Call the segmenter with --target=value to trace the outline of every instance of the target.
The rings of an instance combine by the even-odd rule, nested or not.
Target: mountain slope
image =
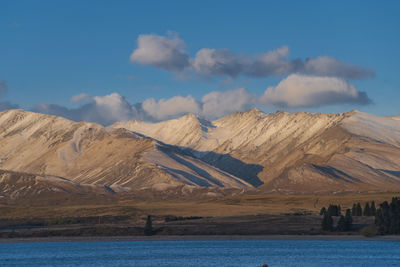
[[[68,193],[65,197],[85,194],[113,199],[116,195],[133,196],[144,195],[151,191],[170,196],[202,196],[256,189],[266,192],[285,192],[289,193],[310,192],[383,191],[400,191],[400,121],[389,117],[380,117],[356,111],[338,114],[287,113],[280,111],[269,115],[253,109],[246,112],[239,112],[215,121],[207,121],[190,114],[177,119],[156,123],[134,121],[115,124],[107,128],[94,123],[74,122],[58,117],[18,110],[0,111],[0,189],[4,191],[3,199],[21,198],[47,192],[42,196]]]
[[[107,186],[82,184],[76,183],[64,178],[52,176],[42,175],[0,170],[0,204],[22,204],[26,205],[45,204],[55,204],[64,205],[78,202],[82,204],[85,203],[106,203],[115,199],[116,192]]]
[[[273,114],[266,114],[254,109],[246,112],[239,112],[215,121],[204,121],[190,114],[178,119],[156,123],[129,122],[113,124],[113,128],[124,128],[169,144],[178,146],[200,159],[240,178],[245,179],[264,190],[291,192],[382,190],[400,190],[400,184],[400,121],[389,118],[379,117],[355,111],[338,114],[314,114],[301,112],[291,114],[279,111]]]
[[[0,113],[0,169],[10,171],[28,173],[43,176],[52,176],[63,177],[74,183],[85,185],[104,185],[117,192],[123,191],[149,189],[156,190],[185,186],[194,187],[212,187],[245,189],[253,187],[249,183],[178,150],[150,138],[144,138],[123,129],[106,129],[98,124],[82,122],[73,122],[62,118],[18,110],[11,110]]]

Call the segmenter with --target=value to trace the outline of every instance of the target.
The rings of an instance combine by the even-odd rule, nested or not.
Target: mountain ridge
[[[59,117],[19,110],[0,111],[0,170],[18,173],[24,178],[27,173],[39,177],[62,177],[75,184],[76,192],[91,185],[101,188],[108,188],[117,194],[139,195],[149,191],[158,192],[165,197],[182,195],[213,196],[227,192],[270,192],[293,193],[384,191],[400,191],[400,120],[377,116],[353,110],[345,113],[311,113],[303,112],[291,113],[280,111],[269,114],[253,109],[243,112],[237,112],[217,120],[211,121],[189,114],[176,119],[156,123],[135,121],[121,122],[105,127],[95,123],[75,122]],[[9,188],[13,182],[9,179],[2,179],[0,185]],[[89,194],[95,196],[100,188]]]
[[[123,129],[107,129],[98,124],[82,122],[75,122],[58,117],[18,110],[0,112],[0,169],[7,171],[34,174],[41,176],[54,176],[63,177],[75,183],[93,185],[104,185],[113,189],[136,190],[146,189],[162,190],[169,187],[198,186],[244,189],[253,187],[245,181],[221,171],[216,168],[177,150],[166,153],[168,145],[162,143],[151,138],[146,138]],[[170,166],[164,166],[157,159],[168,160]],[[154,157],[147,157],[150,153]],[[211,177],[214,182],[209,182]]]
[[[208,121],[209,128],[202,132],[203,139],[193,138],[199,135],[199,128],[186,129],[187,125],[181,125],[180,134],[187,133],[184,140],[179,138],[180,135],[158,135],[159,132],[169,132],[163,130],[172,120],[159,123],[147,123],[146,127],[135,126],[119,123],[109,127],[123,127],[172,145],[176,145],[187,150],[192,151],[193,155],[223,170],[228,171],[240,177],[244,175],[240,170],[232,171],[233,166],[228,164],[224,154],[241,161],[248,165],[255,164],[262,166],[261,170],[255,171],[252,175],[261,179],[262,183],[257,185],[266,190],[291,191],[306,190],[307,186],[311,188],[331,188],[331,190],[355,190],[355,181],[366,181],[357,183],[362,190],[372,190],[384,187],[386,190],[398,182],[398,178],[380,170],[390,167],[389,173],[399,169],[400,162],[388,154],[380,151],[382,159],[371,162],[376,150],[361,155],[351,152],[357,149],[358,142],[362,141],[372,147],[380,144],[389,146],[397,156],[400,145],[400,125],[398,121],[365,113],[355,110],[339,114],[309,113],[305,112],[289,113],[281,111],[270,114],[266,114],[256,109],[243,112],[238,112],[214,121]],[[363,160],[353,163],[361,169],[357,173],[351,170],[344,159],[350,155]],[[306,182],[298,173],[305,173],[317,180],[320,186],[315,186],[310,182]],[[384,186],[379,179],[391,181],[389,186]],[[365,179],[361,176],[363,171],[374,179]],[[244,166],[243,171],[252,172]],[[346,172],[354,173],[349,176]],[[373,164],[373,171],[369,169]]]

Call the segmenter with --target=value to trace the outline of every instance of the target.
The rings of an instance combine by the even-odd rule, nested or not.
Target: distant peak
[[[362,113],[358,110],[351,110],[349,111],[344,113],[344,115],[351,116]]]
[[[287,114],[289,113],[283,110],[278,110],[274,113],[277,114]]]
[[[186,118],[197,119],[198,117],[198,116],[192,113],[187,113],[186,115],[182,116],[182,118]]]
[[[257,108],[253,108],[248,110],[247,110],[243,112],[238,112],[235,114],[242,115],[261,116],[265,115],[265,113],[261,111]]]
[[[213,127],[212,123],[208,120],[198,115],[196,115],[192,113],[189,113],[185,115],[177,119],[181,121],[183,120],[196,123],[196,124],[208,127]]]
[[[193,122],[191,121],[198,123],[199,121],[199,117],[196,115],[192,113],[189,113],[185,115],[171,120],[184,121],[188,121]]]
[[[351,110],[346,113],[360,113],[360,111],[355,109]]]
[[[265,114],[257,108],[253,108],[251,109],[246,111],[245,113],[262,114]]]

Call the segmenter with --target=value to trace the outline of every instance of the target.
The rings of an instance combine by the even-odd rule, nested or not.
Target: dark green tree
[[[322,224],[321,225],[323,230],[328,231],[332,231],[333,229],[333,220],[331,216],[326,213],[325,213],[322,220]]]
[[[352,229],[352,222],[353,222],[350,209],[347,209],[345,215],[344,219],[345,221],[345,231],[348,231]]]
[[[327,214],[330,216],[340,216],[340,206],[336,205],[334,205],[330,204],[328,207]]]
[[[380,234],[400,234],[400,199],[396,197],[397,198],[393,198],[390,204],[386,201],[380,204],[375,216],[375,223]]]
[[[397,218],[393,216],[394,217],[391,217],[390,221],[389,230],[389,234],[398,234],[398,231]]]
[[[357,208],[356,204],[354,203],[352,207],[352,215],[351,213],[352,216],[356,216],[357,212],[356,210]]]
[[[392,202],[390,204],[390,234],[400,234],[400,199],[396,197],[397,198],[392,198]]]
[[[359,203],[357,203],[356,210],[356,215],[354,216],[362,216],[362,211],[361,204]]]
[[[320,215],[324,215],[326,212],[326,208],[324,207],[322,207],[320,211]]]
[[[371,216],[371,213],[369,204],[368,201],[365,205],[363,213],[364,216]]]
[[[375,216],[376,215],[376,211],[375,202],[373,201],[372,200],[370,209],[371,211],[371,216]]]
[[[148,215],[147,217],[146,224],[144,230],[144,234],[148,236],[153,235],[154,233],[154,231],[152,225],[152,220],[151,215]]]
[[[380,234],[384,234],[389,232],[390,221],[389,208],[389,204],[387,201],[383,201],[385,202],[381,203],[379,208],[377,211],[375,218],[375,223],[378,229],[378,231]]]
[[[337,224],[337,230],[340,231],[344,231],[348,230],[346,228],[345,218],[344,216],[340,216],[339,220]]]

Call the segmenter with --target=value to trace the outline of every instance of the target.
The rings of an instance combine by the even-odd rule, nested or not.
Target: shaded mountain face
[[[400,189],[400,121],[395,118],[381,117],[355,111],[338,114],[313,114],[300,112],[291,114],[279,111],[273,114],[266,114],[255,109],[244,112],[239,112],[215,121],[207,121],[190,114],[177,119],[156,123],[135,121],[113,124],[112,128],[123,128],[177,147],[197,158],[248,182],[264,191],[295,192],[332,192],[355,191],[396,191]]]
[[[134,121],[117,123],[107,128],[94,123],[74,122],[58,117],[17,110],[0,112],[0,203],[37,196],[47,199],[67,199],[89,196],[85,198],[110,200],[122,197],[159,195],[166,198],[175,196],[202,197],[241,193],[253,190],[264,192],[306,193],[315,192],[378,191],[400,191],[400,121],[393,118],[375,116],[355,111],[338,114],[285,113],[280,111],[269,115],[253,109],[246,112],[241,112],[213,121],[204,120],[190,114],[177,119],[156,123]]]

